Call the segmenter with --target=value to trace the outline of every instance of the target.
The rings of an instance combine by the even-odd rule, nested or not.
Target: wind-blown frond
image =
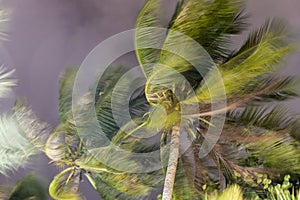
[[[33,155],[38,153],[37,149],[24,137],[22,132],[19,128],[17,122],[13,116],[6,115],[2,115],[0,118],[0,173],[6,175],[8,171],[12,171],[24,166],[28,163],[29,158]]]
[[[102,176],[101,178],[100,174],[97,174],[91,173],[93,174],[86,174],[87,177],[89,181],[94,183],[91,185],[93,185],[100,195],[100,196],[106,200],[116,200],[114,199],[123,200],[145,200],[149,199],[149,197],[144,195],[130,195],[122,192],[116,189],[109,184],[102,180]],[[126,183],[127,185],[132,183]]]
[[[76,76],[77,70],[79,69],[75,68],[68,68],[60,78],[59,97],[59,114],[60,120],[61,122],[65,122],[68,118],[70,114],[72,103],[72,95],[73,87]]]
[[[285,129],[289,127],[296,120],[295,117],[291,116],[287,109],[281,106],[270,107],[264,106],[248,106],[244,109],[239,109],[231,111],[228,115],[229,124],[232,120],[237,124],[240,125],[244,125],[249,127],[254,126],[270,130],[277,131]]]
[[[11,76],[14,72],[15,70],[8,71],[4,66],[0,66],[0,98],[2,98],[7,97],[7,96],[11,90],[11,87],[16,86],[16,80],[12,79]]]
[[[51,132],[51,126],[46,123],[41,121],[35,114],[32,109],[25,104],[24,101],[20,99],[16,101],[14,109],[15,116],[20,129],[21,129],[24,134],[25,138],[29,141],[36,147],[42,149],[43,149],[44,146]]]
[[[51,197],[57,200],[81,200],[82,198],[78,191],[79,183],[80,185],[81,174],[81,170],[76,168],[71,167],[73,168],[68,168],[63,171],[54,177],[54,178],[50,184],[49,189],[49,193]]]
[[[140,65],[143,71],[145,76],[148,77],[152,72],[153,68],[153,64],[157,62],[159,57],[160,51],[160,47],[162,46],[164,38],[166,33],[163,33],[163,31],[156,29],[151,28],[158,28],[163,27],[159,21],[159,16],[160,6],[161,0],[147,0],[146,4],[140,12],[136,24],[135,40],[136,54]],[[152,47],[157,47],[156,49]]]
[[[254,91],[255,97],[253,103],[259,102],[278,101],[282,101],[297,97],[299,96],[298,91],[299,84],[300,82],[298,78],[291,76],[284,77],[276,76],[277,75],[267,78],[263,77],[257,79],[261,79],[260,83],[255,80],[255,81],[249,84],[248,89],[249,87],[249,91]],[[260,94],[255,94],[256,90]],[[253,89],[250,88],[252,87]]]
[[[242,7],[242,1],[238,0],[229,0],[207,1],[200,0],[196,1],[190,0],[184,0],[177,5],[182,8],[177,8],[172,20],[171,21],[170,29],[184,33],[195,40],[206,49],[213,59],[217,62],[224,60],[230,52],[227,46],[230,42],[230,37],[231,35],[240,33],[247,25],[246,21],[247,17],[241,9]]]
[[[120,128],[119,126],[125,125],[130,120],[135,119],[142,116],[147,113],[150,108],[148,103],[145,97],[144,92],[138,89],[132,93],[131,89],[142,81],[139,79],[135,79],[134,74],[130,74],[129,76],[122,76],[129,71],[123,66],[110,66],[107,71],[105,71],[98,84],[97,91],[96,101],[96,105],[95,105],[99,123],[103,131],[110,140],[117,132]]]
[[[288,135],[284,135],[280,137],[274,135],[270,135],[266,138],[262,138],[259,140],[248,145],[248,148],[251,153],[251,155],[263,159],[263,165],[268,168],[276,169],[282,172],[292,171],[293,173],[298,174],[300,173],[300,151],[295,140]]]
[[[13,189],[13,190],[8,200],[31,200],[29,199],[42,200],[47,199],[47,189],[45,183],[38,177],[35,174],[31,173],[19,181],[18,182]]]
[[[251,82],[257,81],[261,81],[258,77],[274,73],[274,67],[292,50],[291,45],[286,44],[285,40],[287,35],[282,23],[276,20],[268,21],[259,30],[259,35],[255,34],[257,37],[261,37],[258,44],[254,44],[251,48],[245,50],[218,67],[219,72],[226,91],[227,98],[231,98],[238,93],[240,97],[250,92],[253,92],[253,88]],[[221,80],[216,80],[216,74],[210,74],[207,78],[206,83],[197,89],[196,94],[197,92],[198,101],[203,102],[209,102],[211,98],[218,98],[218,95],[222,93],[223,88],[218,87],[217,84],[213,84]],[[206,84],[210,83],[211,86],[208,91]]]
[[[227,64],[226,63],[222,66],[231,68],[236,66],[235,65],[242,62],[257,50],[261,44],[262,43],[266,42],[268,39],[270,43],[276,47],[278,47],[282,46],[286,43],[285,38],[289,37],[288,36],[288,35],[286,27],[286,22],[280,19],[268,19],[261,27],[256,30],[252,31],[245,42],[239,49],[234,52],[228,57]]]
[[[207,195],[202,199],[209,200],[239,200],[243,200],[243,193],[241,187],[237,185],[232,185],[230,186],[220,193],[218,195],[218,192],[215,192],[209,195]]]

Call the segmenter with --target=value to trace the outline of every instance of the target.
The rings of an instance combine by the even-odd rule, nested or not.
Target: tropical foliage
[[[16,185],[11,189],[8,185],[6,186],[1,186],[0,189],[0,199],[17,200],[43,200],[47,199],[47,188],[43,180],[42,180],[34,174],[30,173],[25,177],[18,181]],[[9,190],[9,195],[8,193]]]
[[[129,112],[132,119],[122,118],[124,99],[136,82],[124,75],[130,69],[117,65],[110,66],[99,79],[97,87],[91,89],[75,106],[81,115],[75,121],[72,110],[72,95],[77,69],[68,69],[61,78],[59,96],[59,113],[60,123],[53,131],[48,124],[41,121],[23,100],[16,100],[13,115],[2,115],[0,122],[0,172],[5,174],[9,170],[23,166],[30,157],[39,152],[44,152],[54,164],[63,170],[54,177],[49,187],[49,193],[55,199],[82,199],[83,195],[79,193],[78,188],[84,176],[104,199],[148,199],[158,186],[164,186],[163,194],[159,197],[164,200],[175,199],[241,199],[245,198],[262,199],[297,199],[298,194],[288,180],[298,180],[300,171],[299,121],[295,115],[291,115],[280,103],[297,96],[296,88],[298,81],[293,77],[279,75],[276,70],[293,48],[287,41],[289,34],[281,20],[269,19],[259,28],[251,32],[243,44],[238,49],[232,49],[233,37],[241,34],[247,27],[248,15],[244,12],[242,0],[182,0],[178,2],[175,12],[167,27],[169,31],[159,31],[163,25],[159,22],[161,0],[148,0],[138,16],[135,37],[136,55],[146,80],[145,85],[134,91],[129,100]],[[160,162],[162,170],[134,173],[134,169],[139,169],[141,162],[134,157],[121,155],[110,147],[117,147],[133,153],[147,153],[157,150],[161,150]],[[0,68],[0,97],[7,95],[10,89],[16,83],[9,78],[12,73]],[[213,121],[224,116],[224,126],[220,128],[221,134],[210,151],[205,152],[201,149],[211,141],[210,128],[220,126]],[[94,107],[99,125],[111,143],[106,143],[91,125],[87,112],[89,107]],[[147,132],[156,137],[143,138],[134,136]],[[121,127],[115,120],[116,114],[123,119]],[[122,163],[119,169],[113,168],[114,163]],[[84,130],[84,137],[78,133],[78,129]],[[128,171],[118,170],[123,167],[132,170]],[[95,141],[99,143],[97,147],[92,145]],[[215,191],[225,189],[221,194]],[[152,161],[145,159],[147,165]],[[97,91],[93,97],[93,89]],[[290,173],[290,177],[283,176]],[[195,47],[194,42],[200,45]]]

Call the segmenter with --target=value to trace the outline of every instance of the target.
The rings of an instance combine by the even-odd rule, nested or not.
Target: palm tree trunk
[[[163,200],[171,200],[172,198],[172,196],[177,167],[179,154],[180,133],[180,127],[176,125],[172,128],[171,140],[170,149],[170,153],[169,157],[167,170],[166,175],[163,192],[162,199]]]

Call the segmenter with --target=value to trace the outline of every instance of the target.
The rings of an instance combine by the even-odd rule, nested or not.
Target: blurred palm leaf
[[[178,4],[177,9],[169,26],[170,29],[184,33],[195,40],[207,50],[216,63],[220,62],[226,58],[230,52],[228,46],[231,42],[230,37],[235,34],[238,34],[247,27],[247,16],[242,9],[243,5],[242,0],[221,0],[208,2],[203,0],[198,1],[188,0],[181,0]]]
[[[39,152],[23,135],[23,133],[19,127],[17,122],[14,116],[6,115],[5,114],[0,117],[0,155],[0,173],[6,175],[8,171],[12,171],[24,166],[28,163],[29,158],[33,155]]]
[[[14,187],[12,192],[8,200],[43,200],[47,199],[47,191],[45,183],[41,180],[37,176],[33,174],[29,174],[24,178],[19,181]]]
[[[287,35],[282,22],[277,20],[269,20],[257,31],[248,36],[251,38],[255,36],[255,40],[249,38],[250,42],[246,42],[250,47],[245,49],[243,46],[238,54],[219,66],[218,69],[221,75],[223,83],[225,87],[227,98],[231,99],[238,93],[240,97],[254,91],[252,85],[256,81],[262,81],[257,77],[274,73],[274,68],[291,50],[291,46],[285,42]],[[210,83],[213,85],[209,88],[210,92],[205,84],[196,90],[198,100],[204,103],[209,102],[210,98],[217,98],[221,92],[216,83],[216,87],[213,86],[216,81],[216,75],[212,74],[207,77],[206,83]],[[251,83],[249,88],[249,83]]]
[[[72,101],[72,95],[73,87],[76,76],[77,70],[79,69],[75,68],[68,68],[65,73],[61,75],[60,79],[59,96],[59,115],[61,122],[65,122],[71,113],[70,112],[72,108],[71,109]]]
[[[230,199],[235,200],[243,200],[243,193],[241,188],[237,185],[232,185],[225,190],[218,194],[217,192],[213,193],[214,194],[207,195],[202,199],[206,200],[226,200]]]
[[[54,178],[50,184],[49,189],[50,196],[57,200],[82,200],[81,196],[78,192],[78,188],[80,183],[81,175],[81,170],[77,168],[68,168],[63,171],[54,177]]]
[[[31,108],[27,106],[24,100],[20,99],[18,99],[15,104],[14,109],[14,113],[19,127],[22,131],[24,133],[24,137],[33,144],[36,148],[41,148],[39,149],[43,150],[45,144],[50,134],[51,130],[51,129],[50,125],[46,123],[41,121],[36,115]]]
[[[146,77],[147,77],[152,73],[154,65],[159,59],[160,52],[159,48],[162,46],[165,35],[166,34],[159,30],[151,29],[152,28],[158,28],[162,27],[162,26],[159,20],[159,14],[160,8],[159,6],[161,2],[160,0],[148,0],[143,8],[140,12],[138,18],[136,22],[136,27],[137,29],[135,33],[135,38],[136,54],[142,69]],[[157,47],[156,49],[152,48],[144,48],[147,47],[153,47]]]

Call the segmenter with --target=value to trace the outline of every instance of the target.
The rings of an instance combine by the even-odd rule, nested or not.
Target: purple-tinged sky
[[[55,126],[58,121],[58,85],[59,75],[63,72],[66,67],[75,66],[79,66],[87,54],[100,42],[112,35],[134,27],[135,21],[139,10],[145,1],[141,0],[3,0],[3,5],[7,8],[11,10],[11,16],[9,41],[5,42],[4,47],[6,54],[0,52],[0,61],[17,69],[16,75],[19,81],[19,85],[16,91],[16,96],[25,96],[37,115],[43,120]],[[294,43],[300,48],[300,0],[247,0],[247,10],[252,14],[251,21],[255,26],[263,23],[264,19],[268,17],[281,17],[286,19],[295,35],[299,37]],[[57,171],[54,167],[49,166],[43,155],[40,159],[35,161],[29,168],[36,170],[40,173],[49,181]],[[292,54],[285,64],[287,66],[284,73],[297,75],[300,76],[300,52]],[[88,199],[98,199],[97,195],[91,188],[87,182],[82,185],[82,190]],[[175,0],[165,0],[165,11],[163,17],[167,19],[170,15],[171,11],[174,7]],[[296,111],[300,112],[300,100],[295,100],[290,102],[289,107]],[[24,169],[20,171],[10,180],[15,182],[18,176],[24,173]],[[239,38],[236,38],[237,43],[243,41]],[[0,184],[4,179],[0,175]]]

